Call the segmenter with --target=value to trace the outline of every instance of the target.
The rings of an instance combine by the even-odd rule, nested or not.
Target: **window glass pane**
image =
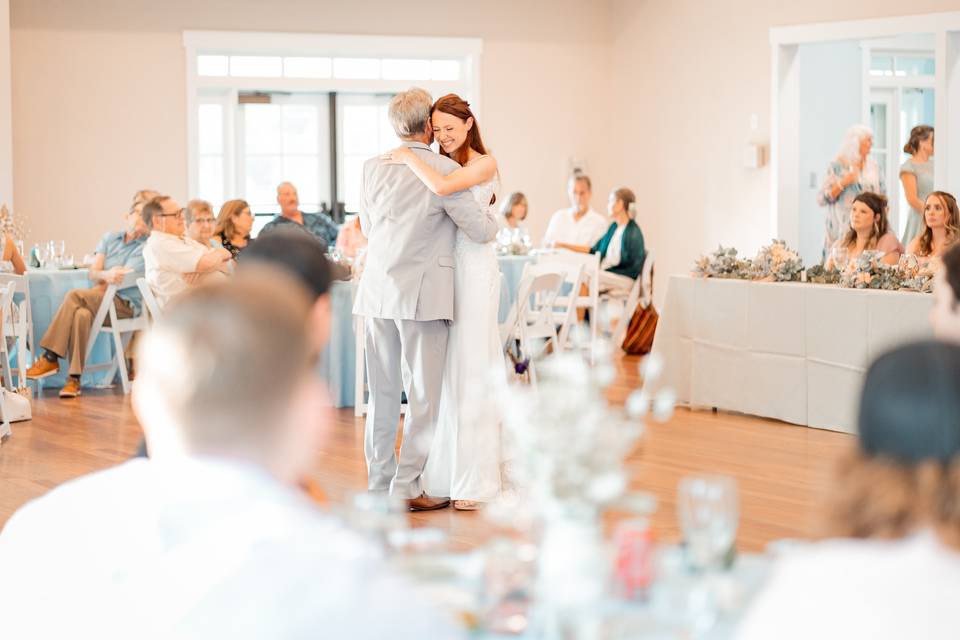
[[[218,104],[200,104],[198,110],[198,149],[200,154],[218,154],[223,152],[223,107]]]
[[[198,191],[197,197],[210,201],[216,208],[224,202],[224,162],[222,156],[200,156],[199,161]]]
[[[279,206],[277,206],[276,211],[266,212],[266,208],[263,208],[255,213],[253,225],[251,231],[251,237],[256,238],[262,230],[264,226],[274,219],[275,214],[279,212]]]
[[[887,108],[886,104],[880,103],[875,103],[870,106],[871,122],[871,126],[874,132],[874,147],[875,151],[887,148]]]
[[[397,136],[388,118],[388,105],[381,105],[378,110],[377,121],[379,125],[379,138],[377,148],[374,153],[377,154],[385,152],[400,145],[401,141]]]
[[[348,105],[343,108],[343,150],[348,155],[362,155],[368,157],[375,155],[378,151],[378,107],[373,105]]]
[[[282,153],[281,106],[269,104],[244,104],[245,150],[247,154]]]
[[[431,77],[431,62],[427,60],[403,59],[383,59],[381,69],[383,79],[396,80],[429,80]]]
[[[283,163],[283,171],[282,180],[291,182],[296,186],[301,204],[301,209],[307,211],[315,211],[319,209],[320,196],[319,191],[319,174],[318,159],[316,155],[308,156],[299,155],[295,156],[285,156]]]
[[[197,55],[197,73],[202,76],[228,76],[228,57],[220,55]]]
[[[330,58],[307,57],[287,57],[283,59],[284,76],[292,78],[330,78],[332,70],[332,62]]]
[[[319,116],[317,107],[313,105],[282,105],[283,153],[309,153],[316,154],[318,150],[318,124]]]
[[[335,58],[333,63],[334,71],[334,77],[340,79],[376,79],[380,78],[380,59],[358,58]]]
[[[282,73],[282,59],[279,57],[257,56],[231,56],[230,61],[230,75],[244,77],[280,77]]]
[[[261,210],[260,205],[276,204],[276,187],[282,180],[282,156],[276,155],[274,156],[247,156],[245,164],[245,188],[244,192],[245,198],[257,211]]]
[[[893,73],[893,57],[889,55],[876,54],[871,56],[870,75],[879,76],[891,76]]]
[[[933,57],[911,56],[897,56],[895,63],[896,76],[931,76],[935,74],[935,63]]]
[[[358,155],[346,155],[342,160],[344,163],[343,171],[344,181],[342,196],[346,210],[353,212],[358,211],[360,205],[359,201],[361,180],[363,164],[368,158],[368,156]]]
[[[455,60],[433,60],[431,64],[432,69],[431,74],[433,80],[438,81],[455,81],[460,79],[460,62]]]

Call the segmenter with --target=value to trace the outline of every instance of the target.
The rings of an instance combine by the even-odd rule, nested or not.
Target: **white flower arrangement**
[[[738,251],[734,248],[726,248],[721,245],[718,249],[710,254],[706,254],[697,259],[694,265],[693,275],[707,278],[748,279],[750,262],[738,257]]]
[[[798,254],[787,246],[785,241],[774,239],[770,245],[761,248],[756,257],[752,260],[750,272],[752,279],[777,282],[800,281],[803,270],[802,260]]]

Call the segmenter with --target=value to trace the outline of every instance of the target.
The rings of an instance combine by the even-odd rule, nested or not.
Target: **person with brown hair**
[[[952,245],[960,238],[960,210],[954,195],[941,191],[935,191],[930,193],[926,199],[924,207],[924,214],[919,234],[911,242],[906,253],[923,258],[938,258]]]
[[[859,256],[865,251],[878,251],[883,253],[881,260],[884,264],[894,265],[898,263],[904,247],[890,230],[887,215],[887,197],[871,192],[862,192],[855,197],[851,206],[849,228],[846,234],[834,245],[834,249],[846,249],[848,259],[853,259]],[[831,255],[826,262],[826,267],[844,269],[847,265],[843,264],[839,265],[834,264],[834,259]]]
[[[528,202],[526,196],[520,192],[513,192],[503,203],[499,209],[507,226],[513,229],[521,227],[521,223],[524,222],[528,214]]]
[[[956,604],[960,588],[960,346],[932,341],[904,345],[879,357],[868,370],[860,400],[860,409],[855,447],[840,460],[827,502],[825,532],[831,538],[781,557],[765,590],[755,601],[737,636],[743,640],[840,638],[900,639],[905,638],[944,639],[957,637]]]
[[[925,201],[930,192],[934,191],[934,170],[932,158],[934,151],[934,128],[927,125],[917,125],[910,131],[910,138],[902,150],[912,155],[900,167],[899,174],[905,196],[910,209],[906,213],[907,219],[902,240],[905,245],[913,240],[920,231]]]
[[[250,234],[253,224],[253,217],[248,203],[241,199],[228,200],[223,204],[216,220],[214,235],[225,249],[229,251],[233,259],[237,260],[240,254],[250,243]]]

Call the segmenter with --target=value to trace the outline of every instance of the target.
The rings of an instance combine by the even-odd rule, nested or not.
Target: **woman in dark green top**
[[[610,193],[608,211],[613,221],[604,236],[592,247],[557,243],[557,247],[584,253],[595,253],[600,255],[600,290],[619,289],[630,289],[642,271],[646,255],[644,239],[642,232],[634,220],[636,213],[636,197],[632,190],[625,188],[619,188]]]

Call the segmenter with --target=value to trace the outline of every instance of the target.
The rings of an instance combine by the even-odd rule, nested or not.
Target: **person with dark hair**
[[[514,229],[521,228],[521,225],[525,220],[528,214],[528,201],[525,195],[521,192],[513,192],[504,201],[500,208],[500,212],[507,226]]]
[[[956,604],[960,586],[960,346],[930,341],[905,345],[881,356],[869,367],[861,396],[856,445],[838,464],[826,514],[826,533],[840,539],[828,539],[781,557],[764,592],[755,601],[737,636],[744,640],[834,638],[907,639],[957,638]]]
[[[834,246],[834,249],[844,249],[849,260],[859,256],[865,251],[878,251],[883,253],[882,262],[891,265],[897,264],[904,250],[902,245],[889,228],[887,213],[887,198],[883,195],[871,192],[862,192],[853,199],[849,216],[848,230]],[[834,267],[843,270],[846,264],[835,264],[835,259],[831,255],[826,262],[827,268]]]
[[[919,233],[910,243],[906,253],[927,259],[941,257],[946,250],[960,239],[960,209],[955,198],[952,194],[941,191],[933,191],[927,196],[924,206],[924,213]]]
[[[930,313],[930,321],[935,335],[938,339],[953,343],[960,344],[960,245],[954,245],[942,256],[942,267],[935,272],[933,290],[934,304]]]
[[[213,233],[222,246],[230,252],[232,258],[236,261],[241,253],[251,241],[250,234],[254,221],[249,204],[245,200],[235,199],[224,202],[216,219],[216,225]]]
[[[902,241],[906,245],[917,236],[921,229],[925,200],[934,189],[934,170],[932,158],[934,151],[934,128],[927,125],[917,125],[911,131],[908,141],[902,150],[912,156],[900,166],[899,174],[905,196],[910,209],[906,214],[907,219]]]
[[[287,272],[261,264],[255,269],[246,268],[232,279],[192,289],[170,304],[140,342],[132,405],[151,445],[152,459],[136,459],[68,482],[17,510],[0,535],[0,589],[4,638],[225,638],[247,640],[263,638],[448,639],[461,637],[448,616],[437,611],[416,587],[391,571],[369,543],[306,498],[297,484],[321,462],[316,455],[333,426],[324,388],[314,373],[317,352],[309,321],[311,295]]]

